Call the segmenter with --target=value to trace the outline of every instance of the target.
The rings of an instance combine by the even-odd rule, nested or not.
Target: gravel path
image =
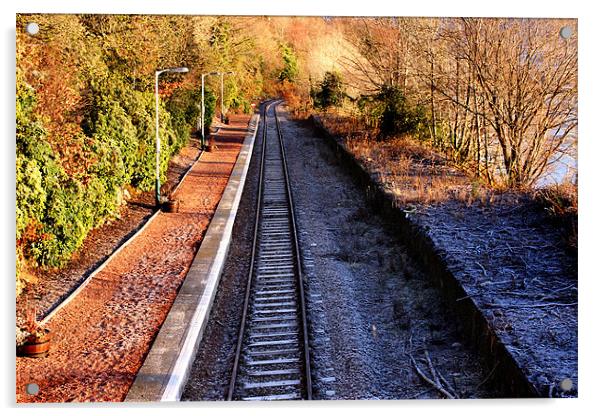
[[[231,116],[231,125],[221,130],[215,141],[218,149],[203,155],[175,194],[181,201],[180,212],[176,214],[161,213],[132,243],[118,254],[89,284],[75,299],[53,317],[49,323],[54,338],[49,356],[41,359],[17,358],[17,402],[118,401],[123,400],[148,350],[176,295],[178,288],[183,280],[228,180],[245,135],[249,116]],[[27,383],[37,383],[41,389],[37,395],[29,396],[24,392]]]
[[[320,399],[374,399],[441,398],[440,394],[421,379],[413,368],[410,355],[414,357],[421,370],[429,374],[426,352],[434,367],[449,383],[458,397],[495,397],[497,393],[487,388],[487,373],[482,369],[475,353],[463,345],[454,318],[442,303],[440,294],[406,254],[405,250],[387,230],[387,225],[369,211],[362,193],[337,164],[333,154],[311,130],[298,123],[281,118],[298,219],[307,292],[315,398]],[[242,304],[251,244],[253,210],[258,158],[254,156],[247,183],[234,229],[233,242],[209,323],[182,400],[223,400],[229,380]],[[258,140],[255,155],[260,145]]]

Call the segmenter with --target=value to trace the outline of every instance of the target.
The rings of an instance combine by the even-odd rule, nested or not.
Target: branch
[[[451,393],[443,387],[437,378],[437,373],[433,366],[427,351],[425,349],[425,355],[429,364],[429,367],[433,376],[437,382],[428,377],[418,366],[414,358],[411,354],[412,353],[408,354],[411,361],[417,374],[426,382],[438,391],[448,399],[457,399],[458,397],[455,393]],[[449,386],[446,380],[445,383]]]
[[[539,308],[552,307],[577,306],[579,302],[574,302],[572,303],[553,303],[531,304],[493,304],[485,303],[484,306],[491,308]]]

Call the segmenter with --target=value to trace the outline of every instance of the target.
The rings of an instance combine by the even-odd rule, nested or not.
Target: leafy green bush
[[[98,158],[90,172],[101,178],[108,188],[118,188],[130,182],[135,168],[137,143],[138,142],[136,129],[122,107],[115,101],[108,103],[107,108],[98,113],[92,136],[90,150]]]
[[[376,98],[384,104],[380,118],[380,132],[383,137],[388,137],[398,134],[411,133],[418,133],[425,128],[427,120],[424,109],[418,106],[413,106],[409,104],[406,98],[400,89],[396,87],[388,86],[390,87],[383,87],[381,91]]]
[[[92,150],[94,154],[98,153],[106,161],[108,156],[104,149],[111,149],[113,161],[107,164],[115,163],[117,168],[123,167],[117,176],[123,179],[120,186],[128,183],[141,190],[149,190],[155,185],[155,153],[156,149],[155,114],[154,92],[136,91],[122,79],[114,75],[101,80],[93,80],[90,87],[91,103],[87,116],[83,123],[84,132],[96,140]],[[201,100],[196,91],[184,90],[177,90],[166,103],[161,99],[159,115],[159,129],[161,141],[161,150],[160,169],[163,181],[170,157],[185,145],[199,112],[196,103]],[[120,154],[115,153],[116,148]]]
[[[41,219],[45,208],[47,196],[46,190],[43,186],[43,176],[38,162],[18,155],[16,161],[16,225],[17,239],[20,239],[27,225],[32,221]]]
[[[217,97],[213,91],[209,89],[205,89],[205,119],[204,121],[205,131],[206,138],[210,131],[210,129],[216,109]]]
[[[176,90],[169,100],[166,107],[171,116],[171,127],[175,135],[175,141],[171,144],[172,152],[177,152],[181,147],[185,145],[190,135],[191,127],[195,125],[200,115],[201,89],[199,88],[195,90],[180,89]]]
[[[312,88],[312,97],[314,101],[314,105],[319,108],[325,109],[334,106],[339,106],[342,102],[345,96],[342,82],[342,78],[340,74],[336,72],[326,72],[322,82],[321,82],[319,91],[314,91]]]
[[[252,110],[251,104],[244,94],[239,88],[237,88],[236,84],[232,84],[232,87],[230,87],[229,104],[229,108],[237,111],[241,111],[245,113],[245,114],[249,114]]]
[[[293,83],[295,82],[298,76],[299,72],[299,68],[297,58],[292,47],[286,44],[281,44],[280,48],[284,65],[278,76],[278,80],[282,81],[286,80]]]
[[[19,74],[17,85],[17,128],[16,199],[18,273],[22,271],[26,262],[29,266],[61,267],[81,245],[90,231],[118,215],[123,202],[123,189],[128,184],[143,190],[151,189],[155,179],[155,106],[153,93],[137,91],[116,74],[90,79],[87,91],[89,103],[81,124],[82,131],[70,140],[77,145],[89,164],[75,173],[66,171],[57,155],[48,142],[43,124],[35,115],[36,96],[34,91]],[[161,100],[159,123],[161,138],[161,174],[164,181],[170,157],[186,144],[191,128],[199,114],[194,102],[198,102],[195,91],[177,91],[166,104]],[[215,105],[215,96],[210,94],[209,102],[212,116]],[[18,287],[23,287],[17,275]]]
[[[41,124],[33,117],[33,111],[36,101],[33,89],[17,73],[16,115],[16,149],[17,153],[16,166],[16,235],[17,240],[21,239],[23,233],[28,225],[33,222],[39,222],[43,217],[46,204],[48,189],[55,186],[56,177],[60,172],[51,148],[45,138],[46,133]]]
[[[393,86],[383,86],[380,92],[374,95],[363,95],[357,101],[358,108],[365,118],[366,122],[370,125],[379,128],[381,137],[384,138],[401,134],[414,134],[421,138],[428,135],[428,120],[423,107],[410,104],[400,89]]]

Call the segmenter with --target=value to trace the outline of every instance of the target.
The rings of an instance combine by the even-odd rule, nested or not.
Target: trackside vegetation
[[[211,72],[230,72],[224,79],[223,100],[225,110],[250,113],[260,97],[294,91],[304,72],[299,54],[299,40],[282,29],[280,21],[263,18],[207,16],[83,15],[23,15],[17,15],[16,70],[16,231],[17,294],[42,270],[64,266],[83,243],[90,231],[119,217],[128,199],[137,193],[151,190],[155,182],[155,119],[154,76],[157,69],[185,66],[191,70],[186,74],[162,73],[159,85],[160,104],[159,125],[161,140],[160,173],[164,182],[169,161],[200,128],[201,76]],[[205,128],[208,133],[220,102],[220,76],[206,76],[205,81]],[[24,29],[28,22],[36,22],[41,30],[34,36],[28,35]]]
[[[154,76],[156,69],[185,66],[191,70],[186,74],[163,73],[159,84],[161,152],[160,169],[163,180],[170,160],[200,127],[201,75],[226,71],[221,98],[221,76],[205,76],[205,124],[206,134],[223,97],[225,111],[251,112],[260,98],[282,96],[293,114],[307,116],[313,109],[338,117],[342,135],[357,129],[369,152],[388,145],[396,155],[399,140],[409,138],[424,147],[433,149],[469,174],[477,185],[494,189],[533,190],[554,171],[556,161],[574,161],[571,172],[576,172],[577,124],[577,21],[569,19],[358,18],[108,15],[17,15],[16,70],[16,228],[17,294],[37,269],[65,266],[91,230],[119,217],[130,196],[153,188],[155,169],[155,127]],[[37,22],[41,30],[33,37],[23,30],[28,22]],[[565,39],[558,34],[566,24],[576,32]],[[569,176],[567,189],[576,189],[577,175]],[[556,204],[554,196],[542,200]]]

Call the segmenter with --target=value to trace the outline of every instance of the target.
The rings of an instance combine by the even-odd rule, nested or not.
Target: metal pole
[[[221,98],[220,113],[221,117],[220,118],[222,123],[224,123],[224,106],[223,101],[224,99],[223,88],[224,72],[220,73],[221,77]]]
[[[202,100],[201,107],[201,135],[202,133],[201,149],[205,149],[205,131],[204,127],[205,119],[205,115],[204,84],[204,78],[206,74],[202,74],[202,97],[201,102]]]
[[[160,147],[159,124],[159,84],[158,82],[161,71],[155,71],[155,95],[156,129],[156,188],[155,199],[157,208],[160,204]]]
[[[159,207],[160,205],[160,159],[160,151],[161,147],[159,129],[159,75],[164,72],[186,73],[190,70],[186,67],[178,67],[176,68],[169,68],[155,71],[155,110],[156,116],[155,120],[156,134],[156,187],[155,198],[156,206]]]

